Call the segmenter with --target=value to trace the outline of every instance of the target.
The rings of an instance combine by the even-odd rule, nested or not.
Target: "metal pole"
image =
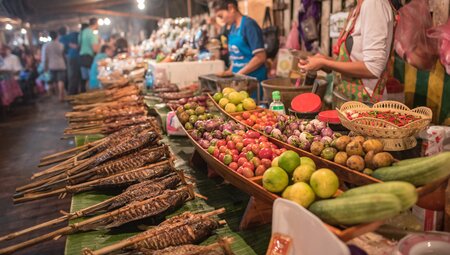
[[[192,2],[191,0],[187,0],[188,17],[192,18]]]

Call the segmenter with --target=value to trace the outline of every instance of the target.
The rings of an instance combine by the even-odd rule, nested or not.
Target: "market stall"
[[[0,247],[0,254],[14,253],[42,243],[49,245],[56,239],[66,237],[65,254],[309,254],[413,254],[412,249],[433,249],[434,254],[446,254],[450,249],[450,153],[448,148],[449,128],[438,124],[445,122],[448,110],[442,96],[439,103],[415,95],[414,108],[410,107],[411,95],[406,95],[406,103],[385,99],[377,87],[388,80],[389,65],[372,77],[360,66],[356,74],[335,66],[344,63],[353,64],[345,48],[340,46],[338,61],[312,54],[320,44],[307,28],[318,27],[318,3],[304,2],[304,10],[299,10],[300,34],[304,50],[279,50],[274,78],[259,82],[257,75],[224,72],[224,62],[216,57],[217,41],[209,37],[208,16],[160,19],[158,29],[131,52],[102,60],[97,64],[100,89],[66,97],[72,108],[66,114],[67,128],[60,131],[66,139],[74,140],[74,148],[44,156],[39,163],[39,171],[33,173],[27,183],[18,187],[12,197],[15,204],[71,196],[71,209],[58,217],[0,237],[0,244],[7,241],[13,244]],[[393,69],[404,72],[395,75],[410,93],[413,80],[440,81],[438,88],[428,88],[434,100],[439,89],[446,96],[447,77],[441,64],[426,75],[400,63],[398,56]],[[371,95],[363,82],[378,79]],[[282,12],[287,7],[278,1],[273,7]],[[322,3],[322,11],[330,12],[330,3]],[[321,43],[329,48],[330,39],[327,35]],[[402,93],[389,86],[388,94]],[[326,69],[334,69],[335,76],[325,74]],[[228,6],[219,6],[216,11],[228,11]],[[248,1],[242,1],[239,6],[248,9]],[[230,6],[230,11],[239,17],[236,7]],[[318,69],[310,65],[315,62],[324,64]],[[346,15],[337,15],[331,20],[337,21]],[[386,60],[393,56],[385,52]],[[341,35],[350,35],[345,29]],[[36,235],[37,230],[46,232]]]

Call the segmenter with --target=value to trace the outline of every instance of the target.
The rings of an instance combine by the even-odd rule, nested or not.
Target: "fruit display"
[[[186,130],[190,130],[194,129],[194,124],[198,121],[202,121],[211,120],[215,118],[219,118],[219,117],[209,112],[209,110],[203,104],[201,105],[195,101],[185,103],[183,106],[178,106],[176,109],[176,114],[180,122]],[[211,121],[207,122],[211,124]]]
[[[312,120],[300,120],[293,116],[277,115],[277,124],[263,127],[259,124],[252,125],[267,134],[277,139],[321,157],[352,169],[369,174],[375,169],[382,167],[389,166],[393,163],[394,159],[390,153],[383,151],[384,145],[379,139],[366,139],[361,136],[345,136],[332,130],[323,122],[316,119]],[[245,111],[241,116],[248,115]],[[243,119],[243,122],[248,121]]]
[[[232,120],[225,121],[220,117],[216,117],[206,120],[197,120],[192,129],[188,130],[189,135],[198,142],[200,146],[208,151],[212,156],[218,159],[232,170],[248,178],[256,176],[262,176],[272,164],[272,160],[287,149],[279,148],[274,144],[268,141],[268,138],[253,130],[246,130],[245,126]]]
[[[269,126],[275,126],[277,122],[277,115],[274,111],[267,110],[263,109],[265,110],[250,112],[246,111],[235,115],[234,118],[243,123],[253,128],[254,129],[262,131],[264,127]]]
[[[239,92],[232,88],[227,87],[222,90],[222,92],[218,92],[213,95],[213,99],[218,103],[220,107],[228,113],[241,112],[246,111],[253,110],[257,107],[255,102],[249,95],[246,91],[239,91]]]
[[[352,120],[360,118],[374,118],[384,120],[396,125],[396,126],[401,127],[402,127],[417,120],[419,120],[422,118],[412,115],[413,114],[408,114],[392,111],[388,111],[390,110],[384,111],[376,110],[360,112],[349,110],[348,109],[345,113],[348,119]]]
[[[196,105],[206,107],[207,105],[207,96],[203,95],[199,95],[201,96],[195,96],[185,97],[175,100],[171,100],[167,102],[167,105],[173,109],[177,109],[178,107],[183,106],[188,103],[195,103]]]
[[[395,216],[404,211],[410,208],[417,202],[418,194],[414,186],[406,182],[386,182],[382,183],[372,184],[348,190],[336,198],[317,201],[310,205],[309,210],[325,222],[332,225],[352,225],[366,223],[386,219]]]
[[[335,173],[329,169],[324,168],[316,170],[316,165],[309,157],[301,157],[295,152],[291,150],[288,150],[284,152],[272,162],[272,167],[270,168],[264,173],[262,181],[264,188],[273,193],[279,193],[284,198],[293,201],[306,208],[317,199],[330,198],[337,192],[339,185],[339,180]]]
[[[390,166],[383,167],[375,170],[372,176],[383,181],[403,181],[408,182],[418,187],[446,178],[450,175],[450,152],[443,152],[436,155],[423,158],[418,158],[399,161]]]

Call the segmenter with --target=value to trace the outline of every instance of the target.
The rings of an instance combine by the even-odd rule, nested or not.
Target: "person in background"
[[[86,81],[86,86],[88,85],[90,68],[92,64],[95,53],[99,51],[100,45],[100,41],[98,36],[93,32],[98,29],[98,23],[97,18],[91,18],[89,21],[89,26],[81,31],[79,36],[80,52],[79,51],[80,57],[81,73],[82,79]]]
[[[112,34],[109,38],[108,44],[115,52],[116,45],[116,41],[120,38],[120,34],[116,33],[114,34]]]
[[[11,53],[11,49],[7,45],[1,44],[0,47],[0,72],[7,72],[13,75],[16,75],[22,70],[22,66],[19,57]]]
[[[50,34],[52,41],[47,44],[45,48],[44,59],[44,71],[50,71],[51,80],[50,81],[50,86],[55,87],[57,86],[59,98],[60,102],[64,100],[65,90],[64,83],[66,79],[66,66],[64,56],[64,45],[58,41],[58,35],[56,31],[51,31]]]
[[[98,70],[98,63],[99,61],[107,58],[111,58],[114,56],[114,52],[113,48],[109,45],[103,45],[101,48],[100,53],[97,54],[94,59],[90,71],[89,79],[90,89],[97,89],[101,88],[100,85],[98,78],[97,78],[99,73]]]
[[[123,53],[128,53],[128,42],[125,38],[121,37],[122,38],[118,38],[115,42],[115,47],[114,51],[115,51],[114,55],[117,55]]]
[[[67,66],[68,84],[68,94],[71,95],[77,94],[80,92],[85,92],[86,90],[85,86],[81,86],[80,58],[78,53],[79,49],[78,40],[79,32],[74,31],[65,35],[60,38],[60,42],[64,44],[64,51],[66,59]],[[61,30],[66,28],[64,26],[60,30],[60,36],[61,34]]]
[[[265,52],[262,31],[258,24],[254,20],[249,17],[242,15],[238,9],[237,0],[215,0],[212,5],[212,7],[217,17],[223,20],[226,24],[232,26],[228,35],[228,48],[231,64],[230,68],[221,75],[241,74],[250,76],[256,78],[260,82],[267,79],[267,71],[265,63],[267,57]],[[256,98],[256,93],[252,93],[252,97]]]

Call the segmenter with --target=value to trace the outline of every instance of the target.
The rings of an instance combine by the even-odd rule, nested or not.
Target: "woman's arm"
[[[316,71],[320,69],[335,71],[341,73],[345,76],[371,79],[378,78],[374,74],[370,72],[363,61],[345,62],[341,62],[330,59],[324,57],[316,56],[312,56],[314,57],[309,57],[307,61],[300,61],[299,68],[308,71]]]
[[[249,63],[242,68],[238,73],[239,74],[244,74],[244,75],[252,72],[259,68],[261,65],[265,64],[266,58],[267,58],[266,53],[265,51],[262,51],[255,53],[253,57],[249,62]]]

